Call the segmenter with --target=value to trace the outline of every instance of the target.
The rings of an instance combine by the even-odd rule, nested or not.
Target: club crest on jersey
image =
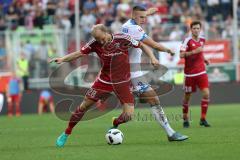
[[[205,44],[201,41],[200,44],[203,45]]]
[[[196,46],[194,43],[192,45],[193,47]]]

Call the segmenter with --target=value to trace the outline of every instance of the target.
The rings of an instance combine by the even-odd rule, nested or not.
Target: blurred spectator
[[[184,82],[184,74],[182,69],[180,69],[177,71],[178,72],[174,74],[174,84],[178,85],[182,85]]]
[[[220,9],[221,7],[221,13],[223,17],[224,20],[227,19],[228,16],[232,15],[233,10],[232,9],[232,0],[221,0]]]
[[[219,0],[207,0],[207,19],[208,21],[212,21],[213,17],[219,13],[219,7],[220,3]]]
[[[232,24],[234,24],[232,22],[233,20],[231,15],[229,15],[224,23],[223,29],[224,28],[222,32],[222,37],[223,39],[227,39],[231,40],[233,35],[233,31],[232,26],[233,28]]]
[[[177,41],[181,41],[182,37],[183,37],[184,33],[182,29],[180,29],[180,26],[175,26],[173,29],[173,30],[170,35],[169,38],[169,40]]]
[[[93,0],[88,0],[84,3],[83,8],[83,10],[87,10],[91,11],[96,9],[97,7],[96,2]]]
[[[8,116],[11,117],[13,116],[13,107],[15,104],[15,108],[16,116],[20,116],[21,115],[20,106],[21,97],[20,86],[20,79],[17,78],[15,73],[13,71],[13,73],[9,81],[7,88],[7,93],[8,109]]]
[[[98,6],[98,11],[100,14],[104,14],[105,12],[108,8],[107,8],[109,0],[96,0],[97,8]]]
[[[46,90],[42,90],[40,94],[38,106],[38,113],[40,116],[43,112],[47,112],[47,108],[49,107],[51,113],[54,113],[54,107],[53,96],[52,96],[50,91]]]
[[[7,62],[6,64],[7,60],[7,56],[5,47],[3,43],[4,42],[0,40],[0,70],[4,70],[6,68]]]
[[[175,0],[170,8],[170,13],[172,16],[172,22],[175,23],[180,23],[180,17],[182,14],[183,13],[181,8],[179,4],[179,2],[178,4]]]
[[[123,24],[126,20],[127,19],[118,16],[114,19],[116,20],[111,24],[110,28],[112,33],[119,33],[121,30]]]
[[[28,86],[29,70],[29,62],[26,58],[24,53],[22,53],[21,52],[20,57],[17,61],[18,74],[22,79],[25,92],[26,91],[30,88]]]
[[[80,24],[83,31],[83,35],[84,35],[83,37],[85,41],[88,41],[90,39],[91,35],[90,33],[91,31],[92,26],[96,23],[96,19],[94,15],[89,12],[91,11],[87,10],[84,10],[83,14],[80,20]]]
[[[37,53],[37,57],[35,57],[39,60],[40,70],[39,76],[42,77],[47,77],[48,75],[48,64],[47,59],[48,61],[48,46],[46,41],[44,40],[42,40],[39,46],[36,55]]]
[[[22,42],[20,44],[21,49],[20,47],[21,52],[25,54],[25,58],[29,61],[31,58],[35,53],[35,49],[33,44],[28,40],[27,40],[25,44]]]
[[[147,17],[147,21],[148,23],[151,27],[155,27],[155,26],[160,24],[161,22],[161,18],[158,14],[154,14],[152,15]]]
[[[54,47],[53,43],[49,43],[48,50],[48,59],[56,58],[57,56],[57,50],[55,46]],[[49,66],[49,71],[50,73],[56,69],[58,65],[55,63],[50,63]]]
[[[208,32],[208,39],[213,39],[211,40],[216,39],[222,38],[221,37],[219,31],[219,27],[217,23],[213,22],[212,24],[211,22]]]
[[[12,4],[8,9],[6,16],[7,21],[8,25],[9,28],[15,30],[17,28],[18,24],[19,12],[17,8],[14,8],[16,7]]]
[[[5,31],[7,29],[7,25],[5,23],[4,19],[0,17],[0,32],[3,31]]]
[[[44,17],[42,16],[44,16],[42,11],[39,7],[38,9],[36,9],[34,20],[33,19],[34,26],[40,29],[43,29],[44,21]]]
[[[204,16],[204,14],[199,4],[198,3],[194,3],[196,4],[191,8],[191,13],[193,14],[190,14],[197,17],[197,19],[201,20]]]

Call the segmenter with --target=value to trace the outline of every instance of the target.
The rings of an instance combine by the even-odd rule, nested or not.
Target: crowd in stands
[[[158,7],[158,13],[148,18],[148,25],[155,30],[152,32],[161,32],[160,24],[164,24],[168,23],[173,24],[179,24],[187,25],[194,19],[198,19],[209,22],[222,22],[232,20],[232,0],[80,0],[80,26],[83,32],[83,39],[88,40],[90,36],[89,34],[91,26],[97,23],[102,23],[111,28],[112,32],[118,32],[122,24],[130,17],[131,11],[131,6],[135,4],[143,4],[146,8],[153,7]],[[29,29],[36,27],[43,29],[45,24],[56,24],[58,27],[63,29],[66,34],[69,34],[75,23],[74,19],[75,15],[74,12],[75,0],[0,0],[0,31],[8,29],[14,30],[19,26],[24,26]],[[167,39],[173,39],[176,33],[174,33],[171,36],[161,38],[164,40]],[[175,32],[178,32],[179,28],[173,28]],[[238,7],[238,13],[240,18],[240,7]],[[215,29],[220,29],[218,25]]]

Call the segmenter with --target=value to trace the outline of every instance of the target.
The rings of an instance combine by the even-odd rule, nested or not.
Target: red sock
[[[206,118],[207,111],[209,102],[209,99],[202,99],[201,102],[201,119],[205,120]]]
[[[188,120],[188,116],[189,106],[188,102],[183,101],[182,107],[183,106],[182,110],[183,114],[183,120]]]
[[[65,134],[69,134],[67,135],[71,134],[72,130],[77,123],[81,120],[86,111],[81,109],[79,108],[81,107],[78,107],[73,114],[72,114],[70,119],[68,125],[67,129],[65,130]]]
[[[8,115],[12,115],[13,113],[13,104],[14,103],[10,102],[8,104]]]
[[[125,123],[131,120],[131,116],[127,115],[126,113],[122,113],[120,116],[113,121],[113,125],[117,127],[119,125],[123,123]]]

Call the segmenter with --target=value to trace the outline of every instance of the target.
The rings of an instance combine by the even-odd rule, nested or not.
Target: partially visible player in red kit
[[[145,47],[141,43],[133,39],[129,36],[124,34],[110,34],[105,26],[101,24],[94,26],[91,33],[94,39],[88,43],[79,51],[74,52],[65,56],[61,58],[57,58],[50,60],[59,64],[63,62],[67,62],[89,54],[93,52],[96,52],[102,63],[102,67],[97,78],[91,88],[87,91],[84,99],[80,106],[75,111],[72,115],[69,121],[68,126],[64,132],[57,138],[56,145],[59,147],[63,147],[66,142],[68,137],[71,133],[73,128],[82,118],[87,110],[94,104],[98,101],[106,99],[113,91],[120,101],[123,107],[123,112],[119,117],[114,120],[113,125],[116,127],[121,124],[131,120],[134,110],[134,99],[132,94],[130,90],[130,67],[129,60],[128,49],[134,47]]]
[[[207,109],[208,111],[209,97],[209,86],[208,77],[206,71],[205,64],[208,65],[209,61],[204,58],[203,52],[203,48],[205,43],[205,39],[204,38],[200,36],[201,28],[201,22],[197,21],[193,21],[190,26],[191,32],[192,35],[184,40],[180,50],[180,57],[185,59],[185,64],[184,71],[185,77],[184,90],[185,92],[182,105],[183,107],[183,127],[187,128],[190,126],[189,121],[188,113],[189,109],[189,103],[192,92],[196,92],[198,86],[202,93],[201,108],[201,113],[200,124],[201,126],[210,127],[210,126],[206,119]]]

